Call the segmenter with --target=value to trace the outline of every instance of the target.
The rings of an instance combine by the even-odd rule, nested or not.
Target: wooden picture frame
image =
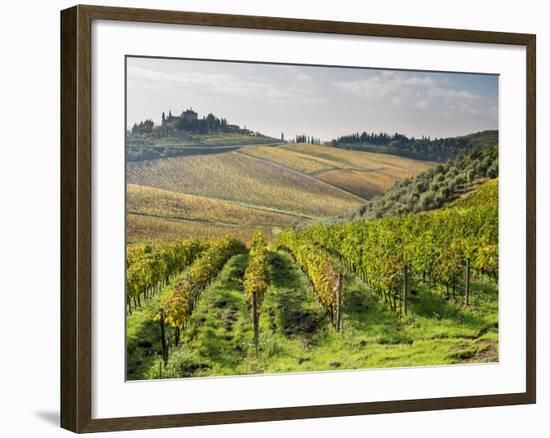
[[[310,20],[282,18],[89,6],[79,6],[61,11],[61,426],[75,432],[91,432],[298,419],[508,405],[536,403],[536,302],[535,265],[536,171],[535,167],[536,109],[536,80],[535,75],[536,35],[526,34]],[[373,402],[169,415],[92,419],[92,254],[92,169],[91,140],[92,130],[91,49],[93,20],[107,20],[302,32],[481,43],[524,46],[526,50],[526,119],[527,171],[526,300],[526,391],[521,393]]]

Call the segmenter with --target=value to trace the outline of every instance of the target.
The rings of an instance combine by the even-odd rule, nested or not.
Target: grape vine
[[[285,250],[291,253],[295,261],[310,280],[314,290],[319,298],[320,302],[329,314],[332,322],[334,323],[338,305],[339,274],[330,255],[325,251],[306,238],[306,236],[291,230],[287,230],[277,236],[277,244],[279,249]]]
[[[149,243],[135,244],[128,245],[126,259],[126,277],[128,310],[131,312],[133,302],[135,308],[141,306],[141,299],[148,299],[163,286],[169,282],[170,278],[182,271],[206,248],[207,244],[196,239],[189,239],[155,247]]]
[[[269,279],[268,256],[264,237],[261,231],[259,230],[254,233],[249,254],[249,259],[243,282],[249,307],[252,311],[254,330],[254,337],[256,349],[256,355],[259,355],[259,318],[264,297],[269,285]]]
[[[286,231],[279,239],[294,253],[298,263],[306,267],[308,275],[322,264],[307,261],[310,256],[319,252],[316,245],[341,260],[350,270],[358,275],[396,311],[402,297],[403,279],[403,268],[407,265],[408,272],[417,277],[442,285],[447,295],[453,291],[464,271],[465,260],[469,259],[473,270],[489,276],[494,279],[498,279],[498,210],[495,193],[495,202],[473,203],[459,203],[455,206],[430,212],[383,218],[370,221],[349,222],[332,225],[316,224],[298,231]],[[323,303],[331,305],[330,294],[324,294]]]
[[[174,287],[172,292],[165,298],[161,304],[166,323],[172,326],[176,331],[176,345],[179,339],[179,332],[189,320],[201,293],[218,274],[226,263],[232,256],[245,252],[246,248],[242,242],[233,238],[227,237],[222,239],[211,242],[208,248],[193,263],[185,273],[182,279]]]

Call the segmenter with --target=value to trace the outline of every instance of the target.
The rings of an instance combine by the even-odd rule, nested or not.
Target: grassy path
[[[219,375],[230,374],[241,362],[250,348],[251,326],[246,319],[247,311],[244,299],[244,293],[241,281],[248,262],[248,257],[244,255],[233,256],[226,265],[216,280],[202,293],[190,322],[182,333],[181,346],[171,353],[171,357],[166,371],[168,376],[178,376],[185,377],[207,375]]]
[[[228,262],[218,277],[202,294],[190,322],[183,332],[180,346],[171,350],[169,363],[163,373],[164,377],[194,377],[210,375],[236,375],[271,372],[284,372],[295,370],[296,364],[307,361],[306,355],[313,353],[315,347],[329,330],[327,319],[312,291],[308,292],[307,279],[286,253],[270,253],[272,282],[263,304],[260,319],[260,357],[256,359],[251,314],[246,303],[242,280],[248,261],[247,255],[237,255]],[[158,377],[157,363],[150,363],[151,368],[147,375]]]

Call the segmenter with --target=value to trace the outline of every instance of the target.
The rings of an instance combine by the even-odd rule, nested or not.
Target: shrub
[[[494,164],[490,166],[487,170],[486,175],[489,178],[494,178],[498,176],[498,166],[495,162]]]
[[[431,192],[425,192],[420,198],[420,205],[423,209],[427,209],[434,205],[434,194]]]

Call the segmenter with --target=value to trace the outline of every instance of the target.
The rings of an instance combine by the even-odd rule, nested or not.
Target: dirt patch
[[[490,342],[480,345],[476,353],[470,358],[469,362],[477,363],[481,363],[498,362],[499,357],[498,356],[498,348],[494,342]]]
[[[194,376],[197,371],[206,369],[210,368],[210,365],[205,363],[190,363],[188,364],[183,364],[178,367],[178,369],[181,373],[180,377],[190,377]]]
[[[458,360],[462,362],[464,361],[468,361],[473,358],[476,354],[477,351],[474,349],[460,349],[451,355],[452,358]]]
[[[452,349],[451,357],[460,361],[460,362],[477,363],[498,362],[498,346],[493,342],[488,341],[486,342],[470,343],[472,344],[464,343]]]
[[[236,309],[231,308],[233,309],[228,309],[221,312],[220,315],[221,326],[228,331],[232,330],[233,327],[235,322],[237,321],[238,317]]]
[[[287,336],[291,336],[297,334],[312,334],[318,329],[319,325],[319,320],[316,314],[307,310],[300,309],[296,309],[289,314],[285,325],[283,329]]]
[[[303,307],[301,297],[297,296],[294,291],[286,291],[281,293],[281,297],[279,306],[281,322],[281,328],[286,336],[303,336],[310,338],[318,331],[322,324],[323,316],[318,312]]]
[[[226,307],[228,303],[226,299],[222,298],[218,298],[211,303],[211,307],[214,308],[224,308]]]

